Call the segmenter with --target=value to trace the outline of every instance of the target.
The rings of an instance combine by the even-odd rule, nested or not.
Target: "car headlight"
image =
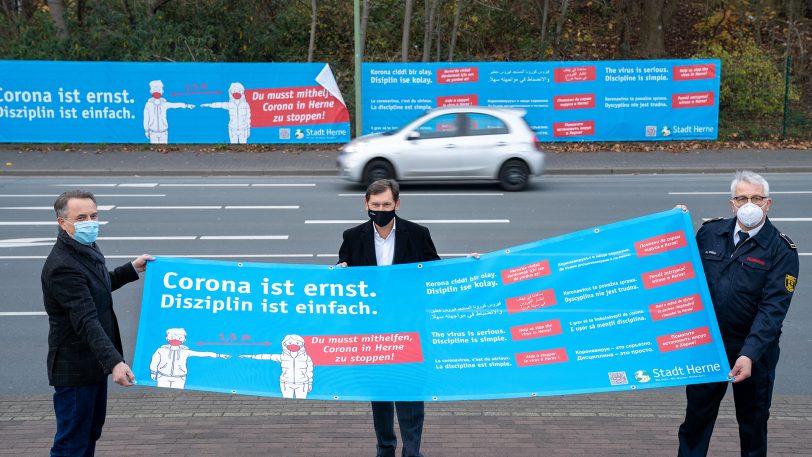
[[[347,144],[343,149],[343,152],[350,154],[361,152],[365,147],[365,143],[355,142]]]

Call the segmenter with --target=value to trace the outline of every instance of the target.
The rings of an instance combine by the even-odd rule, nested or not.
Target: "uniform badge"
[[[787,291],[791,293],[794,292],[797,281],[796,277],[789,274],[788,273],[785,277],[785,287]]]

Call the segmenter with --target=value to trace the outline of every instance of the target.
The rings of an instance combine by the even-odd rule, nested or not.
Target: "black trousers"
[[[384,402],[372,401],[373,420],[377,441],[377,457],[394,457],[397,445],[397,439],[394,429],[394,415],[396,410],[402,441],[403,439],[402,457],[423,457],[420,453],[420,447],[424,418],[424,402]]]
[[[775,370],[780,353],[777,341],[768,348],[760,359],[753,363],[751,378],[732,385],[737,420],[739,427],[741,457],[767,457],[767,426],[775,376]],[[679,457],[703,457],[707,455],[711,437],[721,402],[727,390],[728,382],[691,385],[686,387],[687,405],[685,420],[679,428]],[[726,352],[732,368],[738,355],[738,349]]]

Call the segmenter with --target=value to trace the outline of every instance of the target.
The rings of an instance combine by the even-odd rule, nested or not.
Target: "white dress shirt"
[[[747,231],[749,238],[755,237],[758,232],[763,228],[764,224],[762,224],[754,228]],[[734,232],[733,238],[734,246],[738,244],[740,237],[739,233],[742,231],[737,222],[736,229]]]
[[[375,250],[377,265],[380,266],[385,266],[392,265],[394,256],[395,244],[395,227],[396,221],[395,219],[392,229],[386,239],[381,237],[377,229],[373,226]]]

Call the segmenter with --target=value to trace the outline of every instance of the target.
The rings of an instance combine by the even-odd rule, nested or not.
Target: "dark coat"
[[[697,233],[697,243],[717,318],[726,349],[748,357],[755,362],[774,344],[778,343],[783,321],[787,313],[793,294],[799,271],[799,260],[795,246],[787,236],[779,232],[768,219],[758,233],[737,248],[733,244],[733,234],[738,225],[735,218],[707,221]]]
[[[123,285],[139,278],[135,268],[128,262],[111,272],[107,270],[101,252],[95,247],[86,246],[74,240],[65,231],[60,231],[58,238],[44,265],[41,277],[44,305],[49,318],[49,348],[47,360],[49,383],[53,386],[77,386],[103,382],[116,364],[124,361],[121,341],[111,293]]]
[[[428,228],[396,216],[395,229],[395,246],[393,260],[393,264],[399,264],[440,260],[429,232]],[[339,251],[339,263],[345,262],[350,266],[373,266],[377,265],[375,249],[373,222],[371,220],[343,232],[343,241]]]

